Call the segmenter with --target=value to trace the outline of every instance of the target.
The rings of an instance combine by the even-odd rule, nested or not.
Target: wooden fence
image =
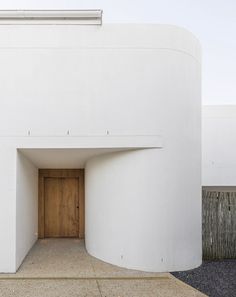
[[[203,189],[202,198],[202,222],[203,244],[203,259],[219,259],[236,258],[236,192],[227,191],[223,191],[207,190]]]

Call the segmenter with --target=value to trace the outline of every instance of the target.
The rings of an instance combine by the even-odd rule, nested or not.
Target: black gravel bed
[[[210,261],[204,261],[202,265],[198,268],[186,271],[178,272],[173,272],[172,275],[184,282],[195,288],[205,294],[211,297],[236,297],[236,259],[226,259],[228,260]]]

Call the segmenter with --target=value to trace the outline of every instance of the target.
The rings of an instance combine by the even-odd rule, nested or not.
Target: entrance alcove
[[[60,238],[71,238],[84,240],[86,238],[85,231],[85,221],[84,196],[86,164],[88,161],[96,157],[101,156],[108,158],[117,154],[119,159],[120,154],[133,151],[134,152],[141,148],[49,148],[22,148],[17,150],[16,189],[16,267],[19,268],[22,262],[30,250],[39,239]],[[69,226],[62,226],[70,216],[69,212],[63,218],[63,207],[59,210],[58,204],[64,203],[65,207],[71,195],[75,195],[76,179],[78,179],[78,193],[79,205],[76,202],[72,211],[77,211],[77,207],[79,206],[78,219],[78,232],[72,230],[71,234],[65,229]],[[50,212],[47,216],[48,224],[51,224],[47,233],[44,229],[45,219],[45,212]],[[47,211],[45,200],[47,198],[47,205],[51,205],[51,209]],[[52,225],[60,223],[60,227]],[[54,233],[60,229],[62,233]],[[61,199],[58,203],[54,200]],[[60,191],[65,191],[61,195]],[[68,212],[68,206],[65,210]],[[57,212],[58,218],[55,214]],[[54,218],[50,219],[54,215]]]

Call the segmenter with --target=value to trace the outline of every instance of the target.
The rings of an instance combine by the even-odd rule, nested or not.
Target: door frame
[[[45,207],[44,203],[45,199],[45,192],[44,179],[49,177],[54,178],[79,178],[79,227],[78,225],[79,231],[79,237],[80,239],[84,238],[85,214],[84,189],[84,169],[39,169],[38,172],[38,238],[45,238],[45,234],[44,230],[45,224]]]

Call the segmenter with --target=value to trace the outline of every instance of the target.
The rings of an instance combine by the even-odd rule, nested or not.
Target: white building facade
[[[159,272],[191,269],[200,265],[202,256],[201,233],[201,60],[199,43],[193,35],[184,29],[167,25],[109,25],[89,24],[77,24],[74,18],[66,12],[56,18],[50,12],[45,20],[38,18],[36,22],[0,18],[0,94],[1,98],[0,121],[0,162],[1,166],[0,193],[0,232],[1,236],[0,255],[0,272],[15,272],[38,237],[38,169],[53,168],[85,168],[85,243],[88,253],[104,261],[127,268]]]
[[[236,168],[235,155],[236,137],[235,133],[236,127],[236,105],[207,105],[203,107],[202,118],[202,144],[203,148],[202,161],[202,182],[203,186],[212,187],[234,187],[236,186]]]

